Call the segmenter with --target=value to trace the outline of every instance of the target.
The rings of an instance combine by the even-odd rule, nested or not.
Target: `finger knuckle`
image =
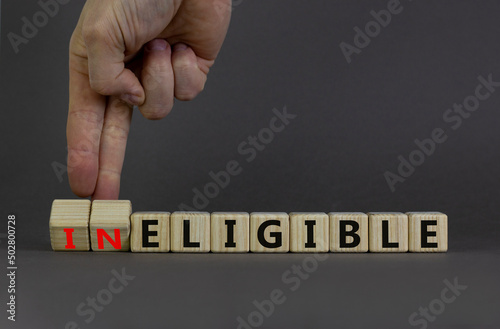
[[[141,112],[146,119],[154,121],[163,119],[164,118],[169,114],[172,108],[172,106],[171,105],[159,104],[148,104],[148,106],[141,108]]]
[[[100,167],[99,170],[99,175],[103,175],[120,178],[121,174],[121,170],[120,168],[104,167]]]
[[[97,113],[97,112],[87,108],[74,108],[69,111],[69,116],[79,122],[83,122],[87,123],[92,126],[101,126],[103,122],[103,118],[101,114]]]
[[[103,135],[109,138],[119,141],[126,141],[130,130],[116,123],[110,122],[109,123],[105,123],[103,129]]]
[[[203,91],[204,87],[204,85],[198,85],[196,86],[191,86],[188,88],[179,88],[176,92],[176,98],[181,101],[190,101],[197,97],[197,95]]]
[[[197,69],[197,64],[188,59],[182,58],[175,61],[174,67],[177,74],[185,75],[189,75],[195,69]]]
[[[102,95],[112,95],[113,93],[112,85],[106,80],[93,78],[91,73],[90,78],[90,80],[89,78],[91,88],[96,92]]]
[[[98,40],[102,39],[103,35],[103,33],[96,21],[92,23],[86,22],[88,23],[83,24],[82,29],[82,37],[86,44],[95,42]]]
[[[167,114],[155,112],[144,112],[143,115],[146,119],[153,121],[157,121],[163,119],[166,115]]]
[[[192,92],[181,92],[177,94],[176,93],[176,98],[181,101],[190,101],[194,99],[194,98],[198,95]]]

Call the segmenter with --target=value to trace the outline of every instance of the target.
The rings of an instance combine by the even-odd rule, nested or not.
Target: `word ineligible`
[[[52,250],[75,251],[89,251],[176,252],[215,252],[220,253],[243,252],[285,253],[291,252],[447,252],[447,216],[439,212],[375,212],[366,214],[358,212],[294,212],[290,213],[278,212],[216,212],[212,213],[204,212],[132,212],[131,202],[123,200],[106,201],[100,200],[92,201],[83,200],[53,200],[50,220],[50,229]]]

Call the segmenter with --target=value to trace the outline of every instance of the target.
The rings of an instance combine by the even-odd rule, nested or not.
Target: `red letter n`
[[[117,250],[121,249],[120,229],[114,229],[115,236],[115,240],[114,240],[106,233],[104,229],[97,229],[98,249],[104,249],[103,241],[103,237],[105,237],[108,242]]]

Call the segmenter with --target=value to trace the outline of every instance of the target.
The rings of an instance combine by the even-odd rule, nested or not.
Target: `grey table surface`
[[[5,309],[0,314],[0,328],[71,328],[74,322],[78,328],[243,328],[238,322],[241,317],[254,328],[500,328],[500,224],[497,207],[499,199],[500,95],[493,91],[455,130],[444,118],[446,111],[475,93],[479,76],[500,82],[500,43],[499,2],[487,1],[401,1],[402,10],[348,63],[340,48],[342,42],[354,44],[355,27],[363,28],[374,19],[370,12],[387,8],[388,1],[301,1],[295,0],[235,1],[230,31],[203,94],[190,103],[177,102],[172,113],[164,120],[151,123],[135,113],[123,173],[121,197],[132,201],[134,211],[153,210],[175,211],[183,204],[193,206],[194,189],[201,189],[212,180],[208,173],[222,171],[230,160],[237,160],[244,169],[201,210],[208,211],[392,211],[437,210],[449,215],[449,252],[444,254],[328,254],[327,259],[315,262],[312,254],[186,254],[68,253],[51,251],[48,222],[52,199],[73,198],[65,172],[59,176],[53,168],[66,162],[65,126],[67,106],[67,47],[83,2],[69,1],[16,53],[8,38],[9,32],[22,34],[23,16],[29,19],[42,8],[36,1],[3,0],[1,4],[0,101],[1,110],[1,187],[0,264],[6,268],[7,214],[17,215],[17,322],[8,321]],[[428,138],[437,127],[443,130],[448,138],[391,192],[383,173],[398,171],[399,156],[406,158],[416,149],[415,140]],[[267,127],[275,109],[281,110],[285,107],[297,117],[252,159],[238,151],[238,146]],[[122,270],[130,277],[122,291],[109,295],[109,285]],[[0,276],[1,305],[6,309],[8,283],[6,274]],[[92,314],[87,302],[97,297],[106,303]],[[270,309],[265,301],[281,290],[281,300]],[[301,277],[289,271],[304,265],[311,271]],[[456,281],[461,287],[453,301],[448,286]],[[425,322],[419,312],[429,307],[435,311]]]

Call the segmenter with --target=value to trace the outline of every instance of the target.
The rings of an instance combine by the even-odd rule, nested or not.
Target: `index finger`
[[[103,123],[104,113],[106,105],[106,97],[99,94],[92,90],[89,80],[88,71],[88,64],[82,44],[79,44],[78,37],[72,38],[72,44],[70,52],[69,79],[69,108],[67,126],[68,160],[67,160],[69,181],[71,188],[75,194],[81,197],[86,197],[92,195],[95,189],[97,178],[99,162],[99,151],[100,139]]]

